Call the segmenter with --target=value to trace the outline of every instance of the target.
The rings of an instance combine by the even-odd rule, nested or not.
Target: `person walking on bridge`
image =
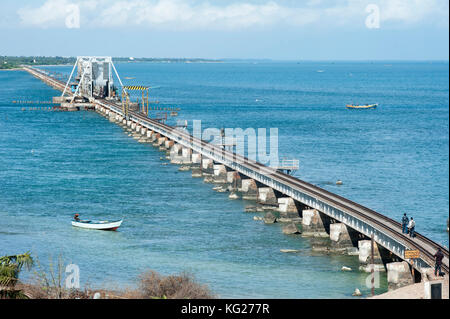
[[[401,221],[402,221],[402,233],[407,234],[408,232],[408,226],[409,220],[406,213],[404,213],[404,214]]]
[[[408,225],[409,232],[409,236],[412,238],[414,237],[415,227],[415,220],[414,222],[413,217],[411,217],[411,218]]]
[[[440,248],[438,248],[438,250],[434,256],[435,260],[435,273],[434,271],[435,276],[441,275],[442,260],[444,257],[444,256]]]

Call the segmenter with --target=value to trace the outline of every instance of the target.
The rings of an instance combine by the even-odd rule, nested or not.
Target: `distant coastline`
[[[0,70],[5,70],[20,69],[20,65],[49,66],[57,66],[72,65],[76,62],[76,57],[65,57],[25,56],[0,56]],[[141,62],[160,63],[223,63],[222,60],[195,58],[144,58],[122,57],[113,57],[113,60],[118,63],[137,63]]]
[[[430,64],[437,63],[449,63],[449,60],[363,60],[284,60],[262,59],[238,59],[234,58],[216,59],[194,58],[145,58],[123,57],[113,57],[113,61],[117,63],[188,63],[251,63],[255,64],[264,63],[295,63],[299,64],[308,63],[323,63],[327,64],[348,63],[358,63],[379,64],[383,64],[387,67],[400,63],[426,63]],[[65,57],[25,56],[0,56],[0,70],[20,70],[22,65],[45,66],[65,66],[72,65],[76,62],[76,57]]]
[[[24,69],[20,67],[8,68],[1,68],[0,66],[0,71],[19,71]]]

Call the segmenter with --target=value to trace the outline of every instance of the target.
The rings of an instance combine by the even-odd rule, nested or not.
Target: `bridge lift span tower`
[[[117,100],[119,97],[117,93],[117,89],[114,84],[113,74],[113,70],[121,86],[123,85],[112,60],[112,57],[86,56],[78,56],[61,97],[64,99],[66,92],[70,89],[73,94],[69,102],[72,103],[77,99],[83,101],[91,101],[96,98],[113,99]],[[77,69],[76,75],[74,77],[75,69]]]

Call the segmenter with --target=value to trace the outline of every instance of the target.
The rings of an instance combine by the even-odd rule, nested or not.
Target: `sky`
[[[129,57],[156,57],[179,58],[303,60],[449,60],[449,0],[307,0],[303,1],[279,0],[132,0],[2,0],[0,6],[0,29],[2,40],[0,47],[0,55],[74,56],[81,55],[99,55]]]

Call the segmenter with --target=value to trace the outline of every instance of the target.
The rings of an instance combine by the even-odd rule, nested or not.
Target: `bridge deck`
[[[404,258],[404,251],[408,249],[416,249],[420,251],[420,258],[415,260],[414,267],[418,269],[435,265],[433,255],[440,247],[444,253],[443,270],[447,275],[449,271],[449,250],[419,233],[414,239],[402,233],[400,223],[368,208],[299,179],[274,170],[259,163],[251,161],[239,155],[223,149],[219,146],[200,140],[185,132],[177,130],[173,127],[161,123],[134,112],[130,112],[132,120],[175,141],[180,144],[228,166],[233,169],[243,174],[277,190],[284,194],[320,211],[325,214],[368,236],[374,235],[376,242],[401,258]],[[64,84],[35,69],[24,67],[25,70],[36,76],[60,91],[64,90]],[[123,116],[121,106],[114,102],[102,100],[96,100],[97,104],[109,109],[114,112]]]

